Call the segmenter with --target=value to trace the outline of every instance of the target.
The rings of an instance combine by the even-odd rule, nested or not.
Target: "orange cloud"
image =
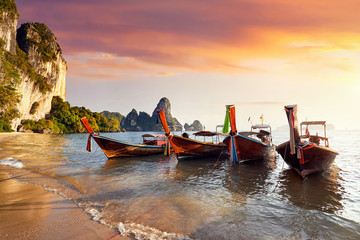
[[[175,76],[179,74],[171,72],[170,72],[160,72],[156,74],[156,76],[165,77],[171,76]]]
[[[245,73],[267,71],[267,66],[248,63],[257,59],[285,59],[289,64],[299,59],[313,61],[316,54],[334,48],[341,49],[360,48],[353,43],[359,41],[358,24],[360,17],[357,13],[358,1],[350,0],[343,2],[330,2],[323,0],[310,2],[278,0],[273,1],[261,0],[248,1],[228,0],[224,2],[214,1],[192,1],[188,0],[172,2],[156,1],[122,1],[106,0],[101,2],[80,0],[76,1],[65,0],[60,2],[34,0],[34,1],[16,0],[22,18],[46,22],[55,33],[65,54],[69,56],[88,52],[105,54],[104,56],[94,55],[94,59],[88,59],[87,64],[92,67],[112,69],[152,69],[161,66],[172,69],[212,72]],[[134,61],[119,62],[122,58]]]

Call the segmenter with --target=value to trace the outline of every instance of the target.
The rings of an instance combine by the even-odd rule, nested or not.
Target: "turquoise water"
[[[71,199],[92,216],[94,220],[118,228],[124,235],[128,234],[135,235],[139,238],[190,239],[360,239],[360,191],[358,183],[360,179],[360,167],[356,164],[360,159],[360,154],[356,145],[360,140],[360,131],[329,131],[330,147],[338,151],[339,155],[330,169],[322,173],[314,174],[303,180],[285,164],[280,156],[265,161],[251,162],[233,166],[228,159],[220,159],[214,158],[177,160],[173,154],[170,158],[162,155],[145,157],[122,158],[108,160],[93,141],[93,153],[85,152],[88,134],[68,134],[60,135],[22,134],[13,136],[5,142],[0,142],[0,162],[9,166],[0,165],[0,170],[8,172],[19,181],[39,185],[66,198]],[[143,132],[128,132],[124,133],[105,133],[101,135],[130,142],[140,143]],[[288,132],[273,132],[274,144],[280,144],[288,139]]]

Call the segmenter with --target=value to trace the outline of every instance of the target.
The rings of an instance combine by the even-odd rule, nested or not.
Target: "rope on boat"
[[[219,160],[224,150],[225,146],[224,145],[219,156],[212,169],[213,171],[215,167],[216,167]]]
[[[119,232],[117,233],[111,237],[106,240],[112,240],[113,239],[119,235],[121,235],[121,233]]]

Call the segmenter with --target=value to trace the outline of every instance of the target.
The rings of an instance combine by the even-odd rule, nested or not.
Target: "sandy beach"
[[[116,230],[91,220],[89,215],[85,213],[75,204],[71,201],[63,198],[51,192],[44,190],[40,187],[27,184],[19,183],[14,180],[7,180],[0,183],[0,239],[71,239],[108,239],[117,234]],[[0,179],[6,179],[8,175],[0,171]],[[129,239],[131,238],[123,237],[118,235],[113,239]]]
[[[52,192],[45,190],[41,187],[28,184],[20,183],[12,179],[0,181],[0,239],[14,239],[18,240],[27,239],[110,239],[118,233],[117,229],[110,228],[91,219],[90,215],[84,212],[76,204],[71,201],[59,196]],[[0,144],[8,139],[24,133],[0,133]],[[0,166],[0,180],[7,179],[6,167]],[[132,239],[118,235],[112,239]]]

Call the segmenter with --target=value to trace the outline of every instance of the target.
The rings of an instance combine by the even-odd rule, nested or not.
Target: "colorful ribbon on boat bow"
[[[165,149],[164,154],[165,155],[169,157],[170,155],[170,149],[171,143],[170,138],[173,136],[171,135],[169,136],[167,136]]]
[[[163,109],[159,109],[161,110],[158,110],[159,117],[163,127],[165,131],[165,134],[167,138],[166,149],[165,147],[164,155],[170,156],[170,149],[171,145],[177,155],[179,154],[177,147],[173,145],[171,139],[172,141],[173,135],[170,134],[170,132],[166,119],[165,113]]]
[[[81,121],[86,129],[90,134],[88,138],[86,150],[91,153],[92,147],[91,139],[95,133],[92,129],[86,117],[82,117],[84,118],[81,118]]]
[[[298,146],[297,148],[298,152],[297,157],[300,161],[301,166],[302,165],[305,163],[304,154],[304,150],[310,149],[314,147],[315,145],[315,143],[311,143],[313,144],[308,145],[310,144],[306,144],[303,146]]]
[[[234,165],[237,161],[238,162],[237,150],[235,142],[235,140],[234,136],[230,136],[229,150],[230,156],[230,160]]]
[[[225,129],[225,125],[228,128],[229,123],[231,128],[230,134],[229,145],[230,161],[234,163],[238,162],[238,153],[235,141],[235,139],[237,132],[235,116],[235,106],[233,105],[227,105],[226,108],[226,114],[225,118],[224,127]]]
[[[91,138],[93,137],[94,133],[90,133],[88,138],[86,150],[89,152],[93,151],[92,150],[92,143]]]

